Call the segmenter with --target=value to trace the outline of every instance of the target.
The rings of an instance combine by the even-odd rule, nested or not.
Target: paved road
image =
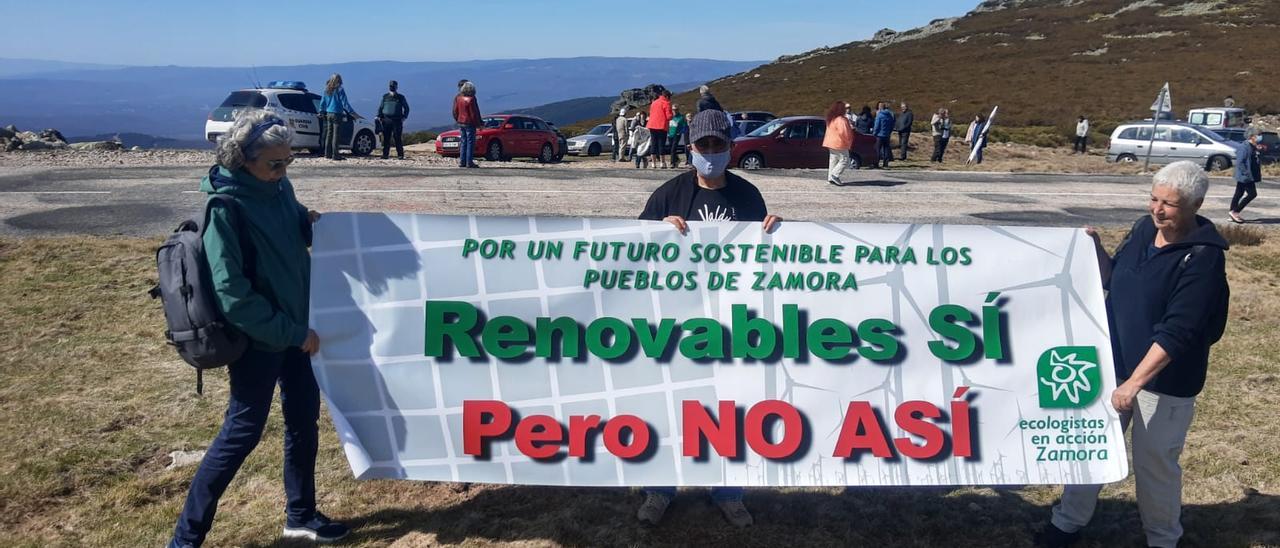
[[[848,178],[854,184],[837,188],[826,183],[824,170],[766,170],[746,174],[762,190],[771,211],[791,220],[1074,226],[1086,225],[1126,225],[1144,212],[1149,177],[1106,175],[1069,175],[863,170]],[[319,211],[402,211],[457,214],[633,217],[641,210],[649,193],[676,172],[612,169],[501,167],[473,170],[327,165],[295,168],[290,174],[302,202]],[[26,236],[65,234],[112,234],[159,236],[199,209],[204,197],[196,188],[205,169],[185,167],[119,167],[113,168],[8,168],[0,171],[0,234]],[[1261,224],[1280,224],[1280,184],[1267,182],[1258,187],[1261,195],[1246,213]],[[1203,214],[1223,222],[1234,184],[1230,180],[1214,178]]]

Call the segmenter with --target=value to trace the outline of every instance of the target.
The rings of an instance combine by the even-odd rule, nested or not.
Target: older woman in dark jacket
[[[1132,453],[1138,503],[1148,546],[1175,547],[1181,535],[1181,469],[1178,461],[1194,411],[1195,399],[1205,384],[1210,346],[1220,338],[1226,319],[1229,290],[1225,273],[1225,252],[1228,246],[1211,221],[1197,215],[1209,186],[1208,176],[1194,162],[1180,161],[1167,166],[1155,174],[1149,202],[1150,215],[1139,220],[1111,258],[1097,245],[1107,299],[1116,374],[1119,385],[1110,399],[1127,431],[1132,426]],[[1051,522],[1037,540],[1044,546],[1069,546],[1078,536],[1078,531],[1091,520],[1101,485],[1067,485],[1060,502],[1053,510]]]
[[[191,483],[188,495],[169,546],[173,548],[199,547],[212,527],[219,500],[260,440],[271,410],[275,389],[279,386],[284,423],[284,460],[285,524],[282,537],[327,542],[347,536],[349,527],[330,520],[317,510],[315,482],[320,395],[309,357],[321,347],[318,335],[309,326],[309,301],[311,225],[320,215],[299,204],[286,171],[292,159],[292,131],[285,121],[263,110],[241,114],[228,132],[218,140],[217,161],[200,185],[203,193],[228,195],[235,203],[236,215],[222,205],[211,209],[202,239],[212,285],[222,317],[252,341],[244,355],[228,366],[229,401],[222,428],[209,447]]]

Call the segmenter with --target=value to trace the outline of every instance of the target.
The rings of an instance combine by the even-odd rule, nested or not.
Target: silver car
[[[1146,159],[1150,145],[1150,159],[1153,164],[1166,164],[1182,160],[1194,161],[1210,171],[1226,170],[1232,166],[1236,151],[1232,146],[1225,144],[1225,139],[1211,130],[1180,122],[1165,122],[1158,125],[1152,140],[1153,122],[1146,121],[1119,125],[1111,135],[1107,161],[1130,163]]]
[[[604,152],[612,152],[613,128],[612,124],[601,124],[591,129],[588,133],[574,137],[568,140],[568,153],[572,155],[585,154],[589,156],[596,156]]]

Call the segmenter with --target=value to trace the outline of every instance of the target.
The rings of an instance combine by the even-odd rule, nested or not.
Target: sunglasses
[[[278,160],[268,160],[267,163],[268,167],[272,170],[278,170],[291,164],[294,160],[294,156],[292,155],[284,159]]]

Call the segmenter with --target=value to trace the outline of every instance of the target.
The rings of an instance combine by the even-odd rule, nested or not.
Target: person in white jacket
[[[628,124],[629,120],[626,118],[627,108],[623,106],[614,122],[613,149],[612,157],[614,161],[627,161],[627,149],[629,148],[628,129]]]
[[[1087,154],[1087,139],[1089,128],[1089,122],[1084,116],[1080,116],[1076,128],[1076,137],[1073,152],[1078,152],[1082,154]]]

